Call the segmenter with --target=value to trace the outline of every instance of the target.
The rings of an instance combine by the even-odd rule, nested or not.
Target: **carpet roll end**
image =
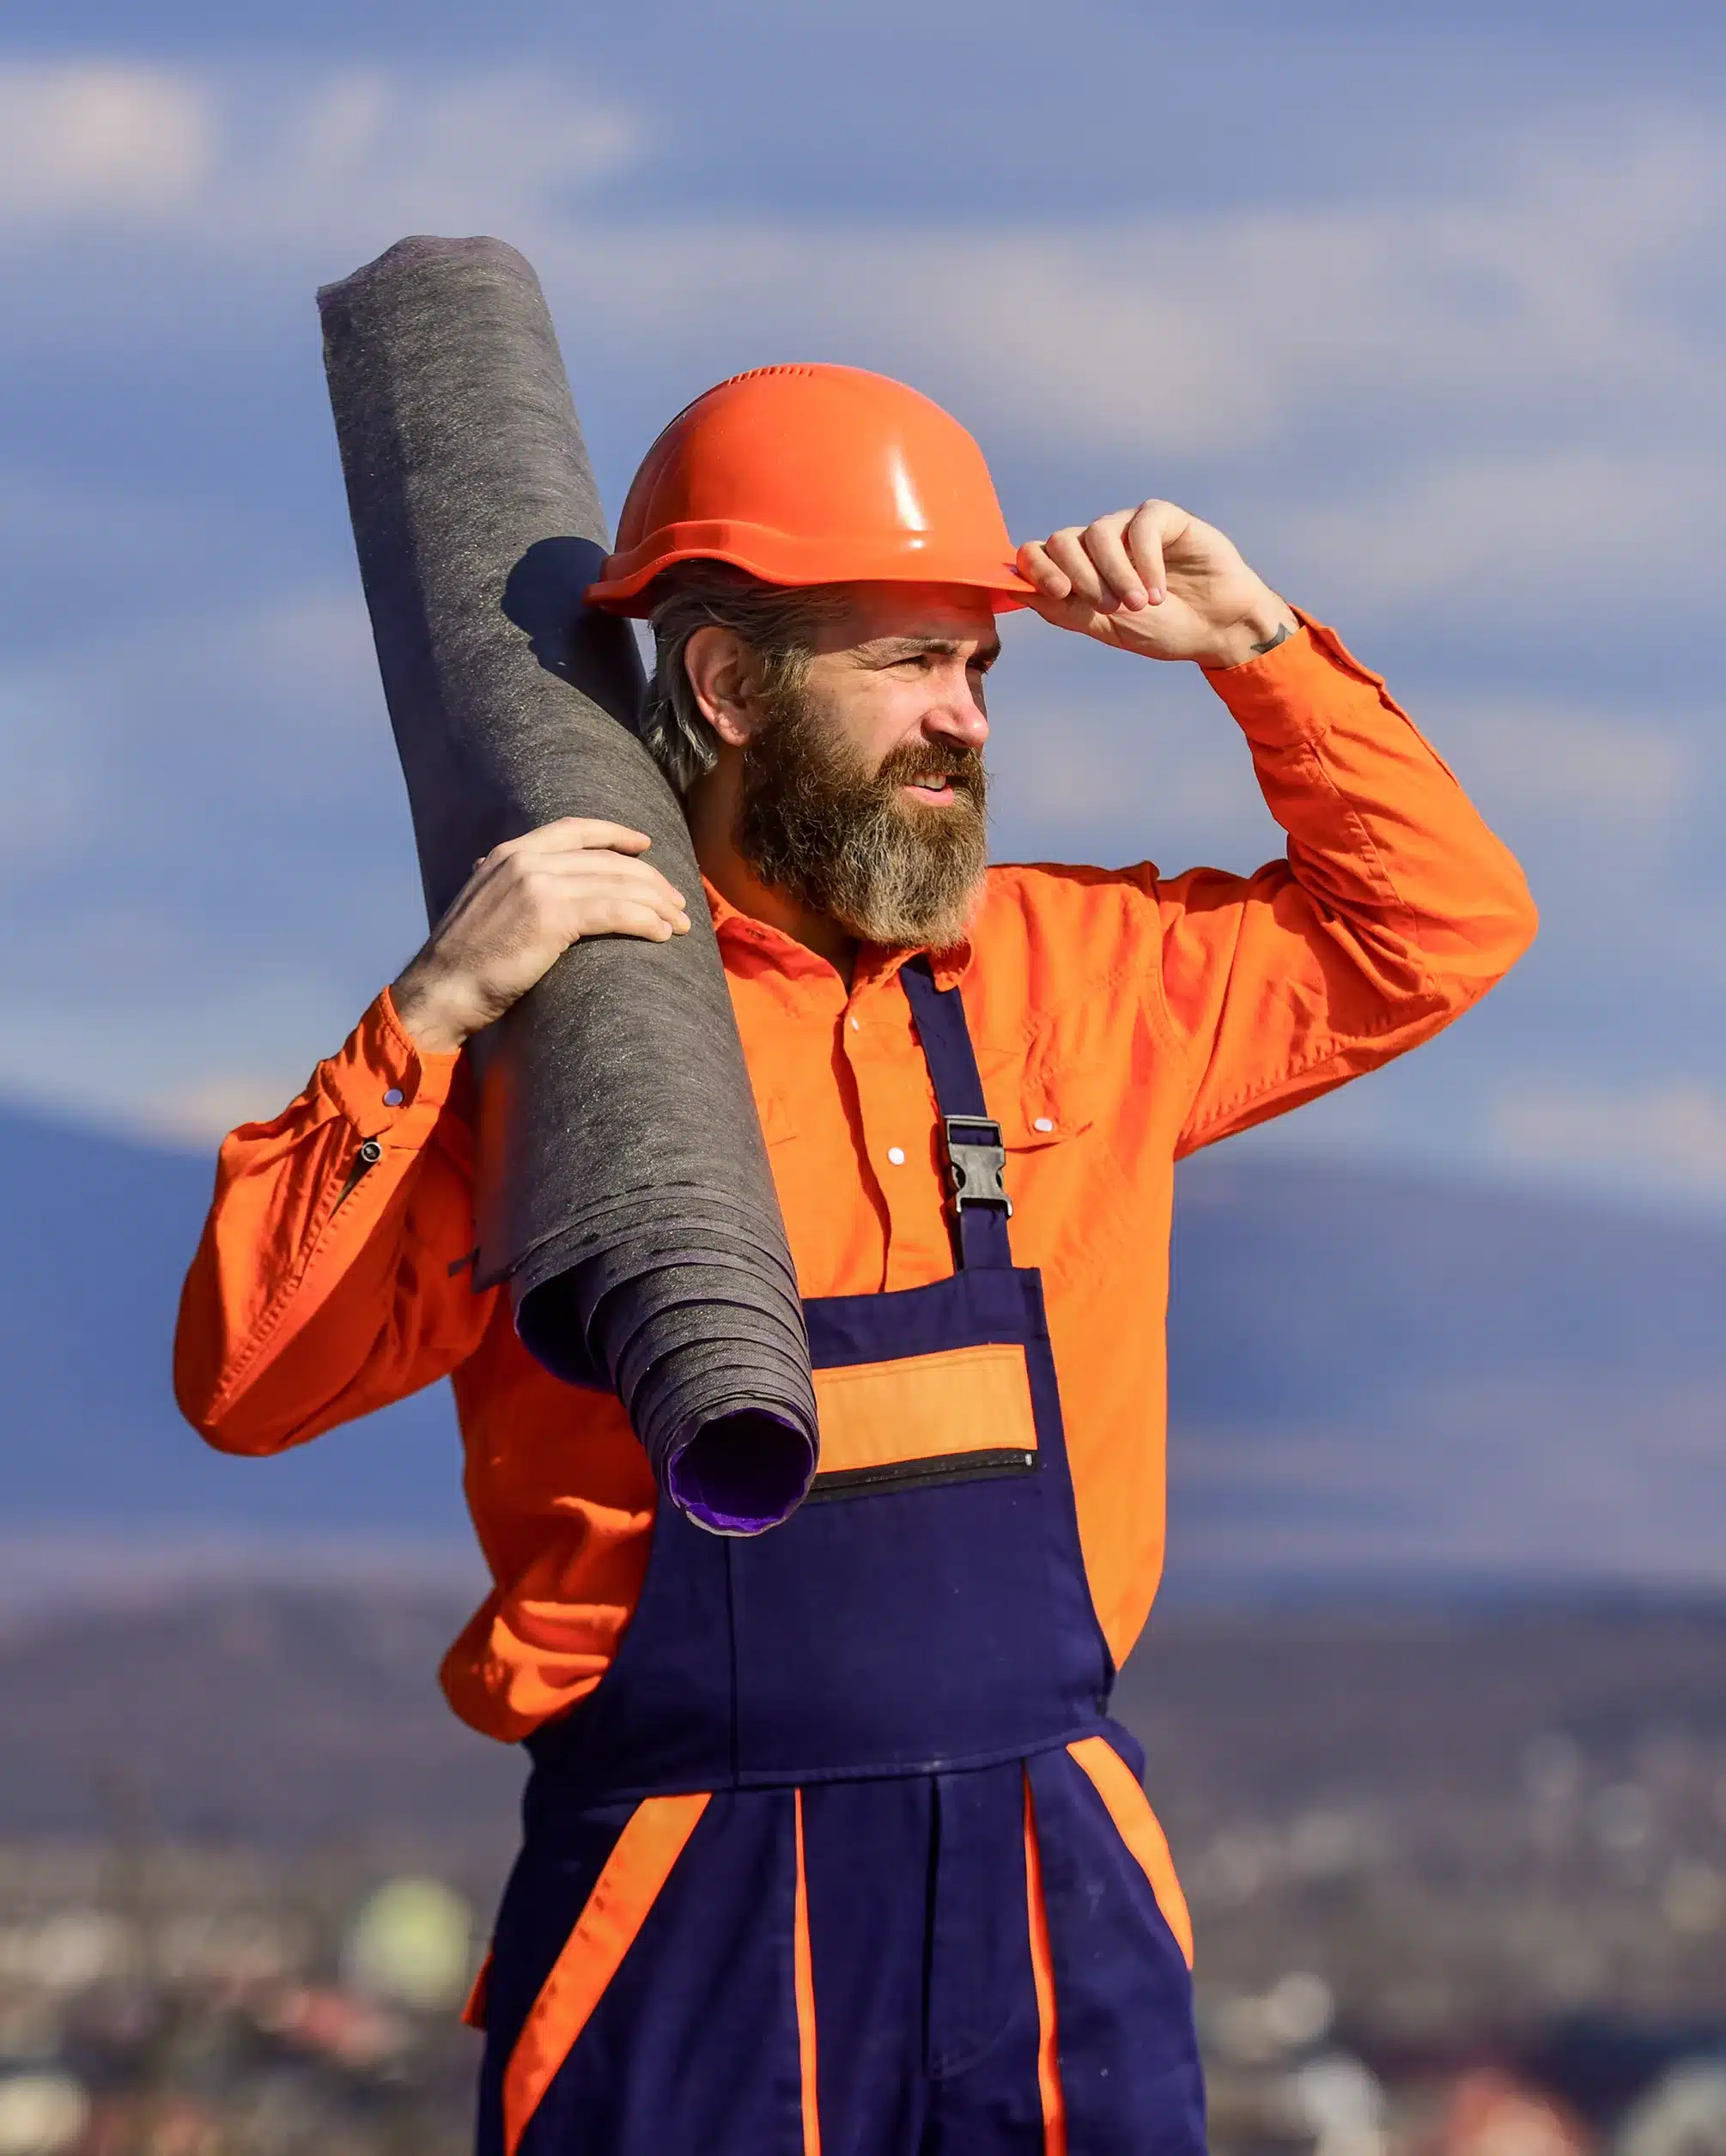
[[[817,1448],[808,1434],[777,1415],[754,1409],[727,1414],[703,1425],[665,1465],[664,1486],[670,1500],[697,1525],[715,1533],[744,1537],[762,1533],[786,1521],[805,1497],[816,1471]]]

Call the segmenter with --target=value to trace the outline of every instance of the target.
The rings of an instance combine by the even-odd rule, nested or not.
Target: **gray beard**
[[[741,799],[733,840],[742,858],[764,884],[832,920],[860,940],[891,947],[947,948],[964,937],[981,896],[987,860],[986,780],[981,752],[956,744],[910,744],[894,750],[872,773],[864,769],[830,721],[801,690],[777,699],[743,754]],[[898,790],[906,782],[936,774],[950,779],[956,798],[945,807],[921,809],[906,805]]]

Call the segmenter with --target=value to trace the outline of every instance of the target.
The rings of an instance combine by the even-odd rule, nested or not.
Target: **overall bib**
[[[523,1848],[503,1898],[485,1985],[480,2156],[1202,2156],[1205,2123],[1179,1888],[1142,1790],[1139,1748],[1105,1714],[1114,1673],[1085,1582],[1039,1274],[1012,1265],[999,1128],[988,1121],[960,998],[915,960],[901,974],[933,1083],[954,1193],[955,1272],[927,1287],[805,1303],[823,1430],[823,1471],[798,1513],[756,1539],[700,1531],[661,1500],[641,1600],[608,1673],[580,1707],[532,1735]]]

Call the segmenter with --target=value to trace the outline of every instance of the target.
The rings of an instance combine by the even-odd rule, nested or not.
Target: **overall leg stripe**
[[[1065,2101],[1060,2076],[1054,1980],[1031,1790],[1028,1776],[1024,1786],[1024,1849],[1030,1947],[1038,2022],[1037,2080],[1042,2118],[1044,2156],[1068,2156]]]
[[[1194,1943],[1190,1916],[1164,1832],[1134,1773],[1103,1736],[1091,1736],[1069,1744],[1067,1750],[1095,1787],[1126,1847],[1145,1873],[1159,1908],[1190,1969],[1193,1962]]]
[[[803,2156],[820,2156],[821,2146],[818,2104],[817,2031],[805,1859],[802,1791],[794,1792],[796,1873],[793,1940],[794,1989],[800,2073]]]
[[[504,2073],[503,2099],[505,2156],[515,2156],[529,2123],[635,1938],[709,1801],[706,1794],[647,1798],[632,1814],[607,1860],[568,1940],[529,2013]]]
[[[459,2018],[464,2025],[483,2033],[487,2028],[489,1989],[495,1952],[488,1950],[471,1987]]]

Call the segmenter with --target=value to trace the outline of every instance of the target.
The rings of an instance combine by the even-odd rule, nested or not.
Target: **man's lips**
[[[903,790],[918,799],[932,802],[949,802],[956,797],[952,779],[947,774],[931,775],[903,782]]]

